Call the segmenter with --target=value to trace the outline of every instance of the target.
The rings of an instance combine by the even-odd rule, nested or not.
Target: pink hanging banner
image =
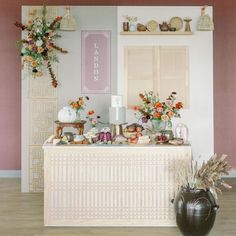
[[[111,93],[111,31],[92,31],[82,31],[82,41],[81,39],[82,45],[82,84],[81,89],[82,93],[91,93],[95,94],[106,93]]]

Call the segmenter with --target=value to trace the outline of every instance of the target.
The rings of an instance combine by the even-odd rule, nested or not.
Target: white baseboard
[[[21,178],[21,171],[19,170],[0,170],[0,178]]]

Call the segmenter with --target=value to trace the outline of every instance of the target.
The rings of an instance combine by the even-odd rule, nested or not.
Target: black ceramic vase
[[[220,207],[216,203],[214,198],[210,191],[206,191],[202,189],[190,189],[182,188],[174,200],[174,205],[176,216],[176,222],[180,230],[184,236],[204,236],[208,234],[212,228],[214,224],[215,219],[217,210]]]

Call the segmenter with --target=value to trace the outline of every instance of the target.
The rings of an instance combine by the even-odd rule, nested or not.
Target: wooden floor
[[[20,179],[0,179],[0,236],[37,236],[41,235],[54,236],[70,236],[74,235],[81,236],[154,236],[176,236],[181,235],[177,228],[145,228],[141,227],[131,228],[119,227],[115,228],[93,227],[88,228],[70,227],[43,227],[43,193],[20,193]],[[234,186],[232,190],[224,192],[224,194],[218,198],[220,207],[214,227],[209,236],[236,236],[236,179],[229,179],[228,182]]]

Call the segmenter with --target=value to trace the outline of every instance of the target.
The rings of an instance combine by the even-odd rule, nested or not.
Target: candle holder
[[[188,17],[187,16],[184,20],[186,23],[185,28],[185,32],[191,32],[190,21],[191,23],[192,19]]]

